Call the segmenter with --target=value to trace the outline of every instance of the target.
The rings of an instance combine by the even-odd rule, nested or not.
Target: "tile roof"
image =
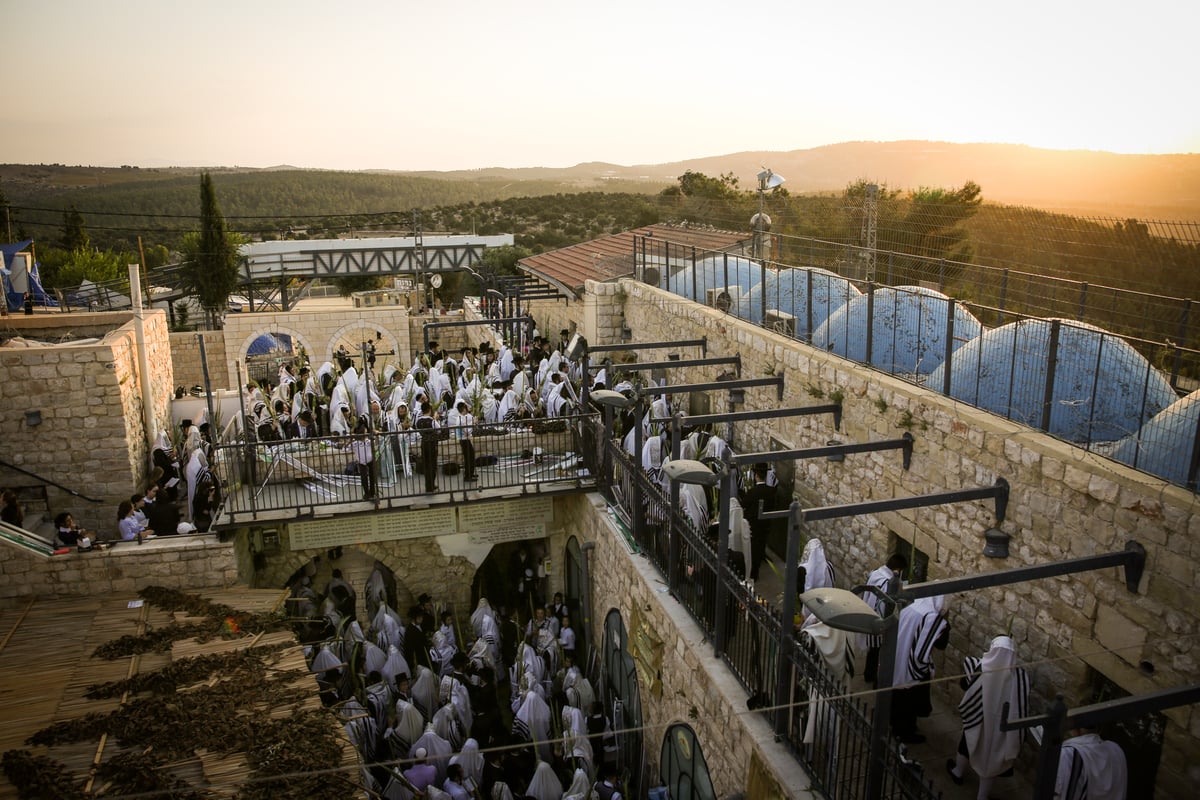
[[[540,279],[581,297],[585,280],[605,280],[634,273],[634,244],[640,237],[649,235],[676,245],[695,247],[699,250],[720,251],[744,248],[752,238],[752,234],[716,230],[708,227],[670,224],[656,224],[566,247],[522,259],[519,263],[520,269]]]

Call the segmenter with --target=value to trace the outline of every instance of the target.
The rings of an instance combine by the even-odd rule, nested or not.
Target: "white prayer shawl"
[[[1018,666],[1014,643],[1010,637],[1000,636],[993,640],[989,649],[980,659],[969,657],[964,661],[964,672],[969,678],[974,677],[958,706],[972,769],[982,777],[994,777],[1008,770],[1015,761],[1020,749],[1021,731],[1000,731],[1000,723],[1003,705],[1010,704],[1009,718],[1024,717],[1027,712],[1029,681],[1026,671]]]
[[[386,650],[390,646],[394,646],[399,649],[403,647],[405,630],[397,615],[387,605],[382,605],[375,613],[370,626],[371,637],[377,646]]]
[[[424,733],[413,742],[408,755],[411,759],[416,757],[416,751],[421,748],[425,748],[428,762],[437,768],[438,772],[437,783],[442,784],[445,779],[446,768],[454,749],[448,741],[436,733],[432,723],[426,725]]]
[[[890,583],[896,574],[893,570],[885,565],[878,568],[871,572],[867,580],[867,584],[886,592]],[[860,634],[856,643],[860,651],[870,647],[880,647],[882,637]],[[883,601],[872,593],[864,592],[862,596],[867,604],[880,615],[884,614]]]
[[[592,381],[592,387],[599,385],[607,386],[607,368],[602,367],[596,374]]]
[[[381,673],[387,681],[390,687],[393,692],[397,691],[397,676],[402,674],[406,675],[410,675],[410,670],[409,665],[396,645],[389,645],[387,652],[387,658]]]
[[[369,617],[373,619],[382,605],[386,603],[386,586],[382,572],[377,567],[371,573],[365,586],[364,599]]]
[[[463,744],[460,752],[451,758],[449,763],[462,766],[465,777],[471,780],[477,785],[481,783],[485,761],[479,749],[478,742],[473,738],[467,738]]]
[[[721,437],[713,434],[708,440],[700,456],[701,460],[710,459],[722,459],[725,450],[727,446],[725,440]]]
[[[834,576],[832,568],[829,564],[821,541],[814,537],[808,541],[803,552],[801,563],[806,569],[804,592],[819,588],[834,588]]]
[[[445,704],[435,712],[432,722],[434,730],[439,736],[449,742],[454,750],[458,750],[466,739],[467,734],[462,721],[453,705]]]
[[[452,669],[451,661],[457,650],[452,641],[440,629],[433,634],[432,649],[439,663],[439,674],[442,676],[448,676]]]
[[[516,418],[518,401],[517,396],[514,391],[510,388],[504,394],[499,404],[497,412],[497,419],[500,421],[510,421]]]
[[[416,668],[417,674],[411,685],[411,690],[413,701],[426,719],[431,719],[439,705],[438,698],[439,688],[437,679],[429,668],[417,664]]]
[[[564,391],[561,387],[556,391],[552,391],[545,401],[546,413],[546,417],[556,417],[569,415],[570,409],[569,399],[564,395]]]
[[[495,618],[495,613],[486,597],[483,597],[478,601],[476,610],[471,615],[471,623],[472,629],[477,637],[483,636],[483,621],[484,617],[488,617]]]
[[[931,679],[934,675],[933,644],[948,629],[948,623],[941,611],[944,601],[944,595],[932,598],[920,598],[902,610],[899,617],[896,656],[893,684],[894,688],[902,688]]]
[[[1087,733],[1064,741],[1060,755],[1056,784],[1055,797],[1064,800],[1125,800],[1128,782],[1126,757],[1120,746],[1114,742],[1101,739],[1097,734]]]
[[[331,376],[334,374],[334,366],[332,362],[326,361],[321,364],[316,373],[316,383],[319,388],[323,382],[324,377],[328,375]]]
[[[543,760],[539,760],[536,770],[525,792],[526,796],[538,800],[561,800],[563,792],[563,786],[550,764]]]
[[[493,665],[500,663],[500,634],[496,620],[493,616],[485,616],[482,621],[480,639],[486,644],[489,656]]]
[[[530,690],[525,693],[520,706],[515,713],[512,725],[512,733],[524,741],[533,743],[540,758],[547,759],[551,757],[550,732],[550,708],[538,692]]]
[[[333,653],[329,644],[325,644],[318,653],[314,656],[309,670],[314,673],[322,673],[332,669],[337,669],[342,667],[343,663],[341,659]]]
[[[350,424],[343,412],[343,409],[350,409],[350,405],[346,402],[338,402],[332,406],[330,416],[330,432],[335,435],[349,435],[351,432]]]
[[[563,752],[565,756],[584,760],[590,770],[593,763],[593,751],[587,736],[586,717],[581,709],[569,706],[564,706],[561,713],[561,718],[563,734]]]
[[[660,480],[661,471],[663,464],[663,443],[660,436],[652,436],[646,440],[642,448],[641,461],[643,469],[656,480]]]
[[[492,668],[494,672],[496,666],[496,662],[487,643],[483,638],[476,639],[468,653],[468,657],[471,663],[473,669],[478,670],[485,666]]]
[[[708,530],[709,518],[706,492],[704,487],[697,484],[689,484],[685,483],[680,485],[680,505],[696,531],[702,532]]]
[[[583,769],[577,768],[574,773],[572,782],[562,796],[562,800],[588,800],[589,795],[591,788],[587,773]]]
[[[623,441],[623,448],[630,456],[641,455],[636,453],[636,430],[632,426],[627,433]]]
[[[736,495],[730,502],[730,534],[728,546],[731,552],[742,553],[745,558],[751,553],[751,536],[749,524],[745,519],[744,511]]]
[[[371,761],[375,748],[375,739],[376,733],[370,716],[367,711],[355,698],[351,698],[341,707],[340,713],[344,721],[344,727],[348,736],[365,761]]]
[[[368,641],[364,645],[364,670],[368,675],[372,672],[379,672],[382,676],[388,657],[387,652],[382,649],[374,643]]]
[[[192,518],[194,498],[201,474],[208,471],[208,461],[202,449],[196,449],[190,455],[185,472],[187,484],[188,500],[187,510],[189,519]]]
[[[449,675],[442,679],[440,690],[440,698],[443,704],[448,703],[452,705],[467,735],[469,735],[473,718],[472,709],[468,690],[464,683],[453,676]]]
[[[395,723],[389,736],[389,742],[393,748],[393,752],[406,756],[411,751],[413,743],[419,739],[424,731],[425,723],[420,711],[410,702],[401,698],[395,702]]]
[[[519,658],[523,676],[526,676],[532,680],[539,683],[543,680],[545,667],[544,663],[532,646],[527,643],[522,643]]]
[[[331,394],[331,402],[330,407],[333,408],[343,404],[349,407],[353,407],[352,402],[353,396],[344,381],[344,377],[335,384]]]
[[[811,616],[799,635],[809,637],[834,679],[841,681],[852,672],[853,663],[848,634],[844,631],[833,628],[819,621]],[[803,742],[810,745],[814,742],[818,720],[823,718],[827,728],[830,722],[823,698],[813,685],[809,695],[810,704]]]
[[[491,797],[491,800],[514,800],[514,796],[510,788],[505,783],[497,781],[493,786]]]

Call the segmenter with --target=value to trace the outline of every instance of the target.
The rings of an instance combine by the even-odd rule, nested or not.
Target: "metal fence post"
[[[1006,304],[1006,299],[1008,287],[1009,273],[1009,269],[1005,268],[1002,273],[1001,286],[998,304],[998,315],[997,324],[1003,324]]]
[[[947,298],[947,317],[945,333],[946,340],[943,367],[943,384],[942,391],[945,396],[949,396],[951,391],[951,375],[955,322],[955,315],[956,301],[952,298]]]
[[[719,659],[724,654],[727,636],[726,621],[728,613],[728,601],[726,579],[730,531],[732,498],[736,490],[736,476],[735,467],[726,458],[727,450],[722,455],[724,470],[720,486],[718,535],[718,560],[716,573],[717,577],[714,598],[715,613],[714,626],[714,657]]]
[[[1046,377],[1043,396],[1043,410],[1040,428],[1044,431],[1049,432],[1050,428],[1053,403],[1054,385],[1058,355],[1058,347],[1061,323],[1056,319],[1051,321],[1050,340],[1048,345]]]
[[[868,282],[867,287],[867,308],[866,331],[865,354],[864,363],[868,364],[872,364],[872,358],[874,331],[874,314],[875,286],[873,282]],[[846,335],[847,339],[846,348],[846,356],[852,358],[849,347],[849,327],[850,321],[847,314],[847,326]]]
[[[774,722],[777,739],[786,736],[789,707],[789,688],[791,671],[787,668],[792,657],[794,639],[794,623],[797,593],[801,509],[798,501],[793,501],[789,508],[789,525],[785,561],[785,585],[781,607],[780,640],[778,644],[776,685],[773,704],[775,708]]]

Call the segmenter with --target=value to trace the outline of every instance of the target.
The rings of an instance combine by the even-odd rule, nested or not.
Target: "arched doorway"
[[[642,716],[636,666],[629,652],[627,631],[619,611],[612,608],[605,617],[603,641],[600,652],[603,668],[602,695],[604,699],[605,711],[614,732],[618,749],[618,767],[626,779],[626,796],[636,797],[645,796],[642,781],[643,763]]]
[[[674,800],[715,800],[716,795],[702,750],[693,729],[687,724],[678,723],[670,725],[664,735],[661,754],[661,779],[668,789],[668,796]]]
[[[544,607],[549,599],[546,594],[547,582],[540,568],[547,551],[545,539],[532,539],[495,544],[474,574],[471,591],[471,608],[475,607],[481,597],[486,597],[493,608],[498,609],[502,606],[508,609],[516,608],[523,622],[533,616],[533,606]]]

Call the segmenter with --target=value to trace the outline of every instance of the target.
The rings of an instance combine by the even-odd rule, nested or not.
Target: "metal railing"
[[[652,479],[618,443],[599,434],[601,484],[619,517],[629,525],[632,542],[663,576],[673,594],[711,639],[718,615],[724,614],[727,643],[720,657],[749,694],[751,707],[760,707],[775,720],[783,716],[786,742],[817,788],[835,800],[864,797],[872,734],[870,707],[863,699],[848,697],[844,683],[830,674],[820,657],[801,641],[792,645],[785,660],[779,657],[784,638],[779,604],[756,594],[729,568],[718,570],[717,542],[709,531],[698,531],[660,483]],[[941,794],[920,775],[920,768],[906,760],[894,739],[886,754],[883,797],[907,800],[928,800]],[[791,673],[786,696],[778,696],[780,661]],[[816,714],[813,744],[804,744],[808,714]],[[716,607],[716,581],[725,581],[725,608]],[[810,693],[823,699],[817,707],[809,703]],[[642,503],[642,514],[634,514],[632,502]],[[641,516],[641,528],[632,522]]]
[[[876,251],[875,281],[853,279],[863,274],[858,260],[847,257],[846,245],[812,240],[806,268],[757,262],[724,253],[691,251],[688,265],[660,278],[660,286],[695,301],[717,305],[741,319],[1037,429],[1195,491],[1200,473],[1200,417],[1193,402],[1179,397],[1200,387],[1200,329],[1190,301],[1019,272]],[[668,245],[648,240],[638,252]],[[902,280],[921,285],[889,286],[887,280]],[[968,300],[945,296],[937,289],[969,296]]]
[[[436,491],[441,494],[516,489],[522,494],[574,491],[595,486],[595,470],[587,467],[584,427],[594,424],[594,414],[474,426],[470,431],[475,453],[476,480],[468,481],[460,439],[463,429],[445,426],[432,433],[409,431],[270,441],[247,440],[244,434],[234,434],[213,448],[212,469],[223,487],[223,512],[227,523],[283,512],[303,513],[316,507],[366,502],[367,496],[351,443],[365,440],[372,446],[371,478],[374,482],[374,503],[378,506],[402,505],[415,498],[430,497],[422,472],[422,435],[436,446]]]

